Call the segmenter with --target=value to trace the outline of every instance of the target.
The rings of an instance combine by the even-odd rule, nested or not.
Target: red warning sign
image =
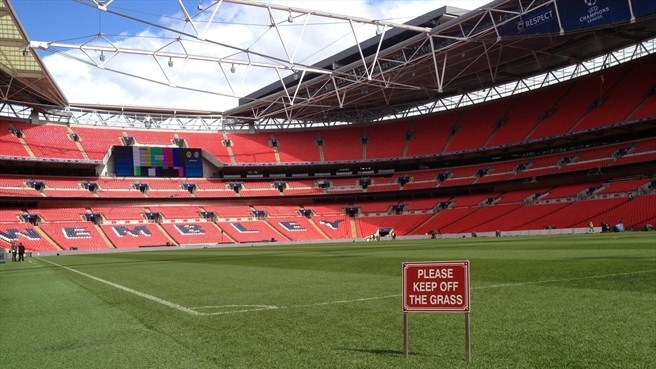
[[[469,261],[451,261],[447,262],[403,262],[403,312],[428,312],[432,311],[451,312],[470,312],[469,295]]]

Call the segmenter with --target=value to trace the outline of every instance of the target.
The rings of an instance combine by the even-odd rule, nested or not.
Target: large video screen
[[[154,177],[202,177],[203,173],[202,168],[202,150],[190,148],[148,147],[135,146],[131,147],[127,146],[115,146],[112,153],[115,165],[115,172],[117,176]]]

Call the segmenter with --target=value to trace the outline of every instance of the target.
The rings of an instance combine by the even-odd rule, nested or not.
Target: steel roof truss
[[[333,79],[334,89],[336,96],[337,97],[340,109],[342,109],[344,104],[344,102],[346,95],[346,91],[340,96],[339,88],[337,86],[334,77]]]
[[[106,1],[102,0],[101,1],[97,0],[93,0],[93,1],[96,5],[98,9],[105,11],[107,10],[107,7],[115,0],[110,0]]]
[[[0,91],[2,95],[2,100],[8,100],[9,94],[11,90],[11,86],[14,80],[14,77],[11,77],[9,81],[6,85],[6,90],[7,91],[1,90]]]
[[[293,66],[284,60],[273,56],[234,46],[210,39],[202,39],[198,34],[194,34],[159,24],[135,17],[108,9],[104,11],[128,19],[142,23],[147,25],[178,34],[180,36],[186,36],[192,39],[203,41],[214,45],[238,51],[242,53],[261,57],[262,58],[277,63],[273,68],[283,68],[290,69],[294,67],[298,69],[303,67],[310,68],[310,67],[302,65],[297,65]],[[330,73],[330,71],[326,71],[316,68],[315,67],[317,73]],[[90,5],[88,2],[81,1],[83,4]],[[237,63],[237,61],[229,61],[231,62]],[[240,63],[244,64],[246,63],[242,62]]]
[[[224,68],[222,63],[219,62],[217,63],[230,90],[233,96],[233,97],[237,97],[237,96],[228,76]],[[250,64],[249,67],[247,69],[246,73],[247,75],[250,69]],[[242,77],[245,78],[246,76]]]
[[[271,27],[275,29],[280,42],[282,46],[288,61],[293,64],[293,59],[291,55],[290,57],[289,51],[288,51],[278,26],[278,22],[276,21],[274,16],[271,10],[271,7],[266,7],[266,8],[268,12],[271,23]]]
[[[303,39],[304,34],[307,27],[307,23],[309,19],[310,15],[306,14],[304,18],[304,22],[299,36],[296,44],[295,49],[290,60],[290,64],[291,62],[292,64],[295,59],[298,49],[301,44],[301,42]],[[290,13],[291,15],[291,10]]]
[[[205,28],[199,36],[199,39],[204,40],[205,40],[205,36],[210,26],[213,22],[223,2],[223,0],[218,0],[220,1],[214,2],[207,7],[212,7],[214,8],[212,12],[212,13],[207,21]]]
[[[196,26],[192,18],[189,14],[185,6],[182,2],[181,0],[178,0],[178,4],[179,4],[181,9],[184,14],[185,18],[185,22],[190,24],[192,27],[197,36],[200,37],[200,33],[196,27]]]
[[[443,93],[443,84],[447,63],[447,53],[444,53],[444,58],[443,65],[441,73],[440,73],[438,65],[437,54],[434,45],[433,37],[427,35],[430,41],[431,51],[435,73],[435,78],[437,83],[438,89],[438,93]]]
[[[189,54],[184,45],[178,37],[177,39],[167,44],[153,53],[153,56],[165,77],[171,86],[175,87],[180,76],[185,69],[186,65],[189,60]],[[179,43],[184,55],[184,61],[183,66],[179,68],[177,73],[172,80],[169,78],[168,74],[164,68],[158,57],[163,49],[167,48],[175,43]],[[171,56],[170,56],[169,62],[173,61]],[[171,67],[171,64],[168,66]]]
[[[84,43],[78,46],[74,47],[78,49],[88,57],[92,64],[101,69],[105,69],[105,65],[115,56],[118,54],[118,47],[117,47],[101,33],[99,33]],[[110,45],[109,47],[98,47],[95,45],[89,44],[98,38]],[[98,60],[94,59],[86,50],[101,51],[101,57],[98,58]],[[103,55],[104,51],[108,51],[112,53],[108,57]],[[43,43],[37,43],[41,48]],[[51,44],[47,44],[48,46]]]
[[[360,17],[346,16],[338,14],[320,11],[298,8],[268,3],[263,3],[247,0],[224,0],[225,2],[249,6],[264,8],[269,8],[282,11],[302,14],[313,15],[320,17],[359,23],[363,24],[387,26],[389,28],[397,28],[405,30],[417,32],[418,33],[430,31],[430,28],[424,27],[420,27],[381,20],[376,20]]]

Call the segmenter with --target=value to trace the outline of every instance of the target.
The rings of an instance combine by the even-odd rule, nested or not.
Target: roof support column
[[[436,80],[438,87],[438,92],[441,93],[443,92],[443,87],[444,73],[446,69],[447,57],[446,52],[444,55],[444,60],[441,75],[438,66],[436,51],[434,46],[434,42],[433,37],[428,34],[427,35],[430,41],[431,51],[435,73]]]

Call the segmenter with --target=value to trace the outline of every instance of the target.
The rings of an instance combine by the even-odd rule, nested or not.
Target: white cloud
[[[218,63],[213,63],[172,59],[173,67],[168,66],[168,58],[159,58],[159,63],[150,56],[106,55],[106,67],[161,82],[157,84],[100,69],[70,59],[58,54],[44,56],[44,63],[71,103],[100,104],[130,106],[143,106],[216,111],[222,111],[237,105],[237,98],[230,97],[233,88],[237,96],[244,96],[276,80],[276,70],[235,65],[235,73],[230,72],[230,66],[224,65],[223,73]],[[216,42],[273,56],[283,59],[287,58],[275,29],[267,27],[269,15],[266,9],[225,4],[219,12],[221,23],[213,23],[204,36]],[[386,19],[401,23],[444,5],[449,5],[474,9],[486,1],[463,0],[451,1],[389,1],[369,2],[361,0],[321,1],[292,1],[275,1],[281,5],[372,19]],[[353,45],[355,41],[347,22],[326,18],[311,16],[296,55],[296,62],[311,64]],[[246,55],[236,50],[183,38],[182,43],[174,42],[175,33],[144,26],[144,30],[133,36],[118,37],[111,41],[118,47],[142,50],[157,50],[247,60]],[[281,23],[280,29],[288,51],[291,55],[296,48],[305,16],[297,17],[292,25],[287,22],[288,12],[273,11],[274,20]],[[171,16],[159,18],[163,25],[193,33],[192,28]],[[359,42],[375,35],[375,26],[356,24]],[[215,92],[211,94],[167,87],[169,81],[178,86],[186,86],[192,89]],[[255,61],[275,63],[262,57],[252,57]],[[78,51],[68,51],[78,57],[87,58]],[[198,29],[205,29],[205,24],[198,19]],[[112,30],[111,34],[123,34],[124,30]],[[97,59],[97,53],[89,52],[91,56]],[[206,11],[205,19],[212,13]]]

